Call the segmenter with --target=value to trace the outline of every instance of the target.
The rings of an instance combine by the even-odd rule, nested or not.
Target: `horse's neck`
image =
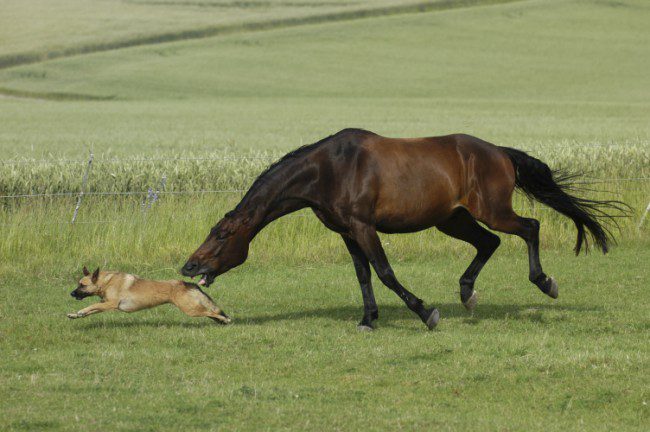
[[[264,179],[263,184],[247,194],[238,206],[237,211],[250,215],[254,235],[271,222],[283,216],[301,209],[310,206],[312,199],[309,194],[306,186],[309,182],[309,176],[305,175],[308,169],[307,164],[303,164],[299,159],[274,172],[269,174],[268,178]]]

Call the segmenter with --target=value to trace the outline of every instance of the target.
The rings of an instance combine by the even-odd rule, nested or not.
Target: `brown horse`
[[[511,203],[514,187],[573,220],[578,232],[576,254],[586,240],[585,227],[605,254],[612,237],[599,221],[601,217],[611,218],[605,210],[622,210],[622,204],[614,201],[593,201],[570,195],[572,177],[552,171],[547,165],[519,150],[494,145],[471,136],[461,134],[438,137],[410,139],[386,138],[365,130],[345,129],[314,144],[304,146],[286,155],[267,169],[258,177],[239,204],[213,227],[204,243],[195,251],[181,270],[187,276],[202,275],[201,284],[210,285],[215,277],[243,263],[247,257],[249,244],[258,232],[271,222],[289,213],[309,206],[326,227],[341,235],[352,258],[361,288],[364,306],[360,329],[371,329],[379,314],[371,283],[370,264],[383,283],[397,294],[430,329],[436,326],[440,316],[436,307],[425,308],[422,301],[399,283],[382,248],[378,233],[411,233],[435,226],[445,234],[470,243],[478,253],[460,279],[460,300],[470,311],[477,305],[474,283],[481,269],[500,244],[500,238],[476,222],[481,222],[491,229],[522,237],[528,246],[529,262],[529,280],[552,299],[558,296],[558,284],[543,272],[539,258],[539,222],[535,219],[520,217],[513,210]]]

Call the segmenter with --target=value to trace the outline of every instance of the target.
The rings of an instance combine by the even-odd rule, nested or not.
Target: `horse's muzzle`
[[[193,261],[188,261],[181,269],[181,273],[185,276],[192,277],[197,275],[199,266],[197,262]]]

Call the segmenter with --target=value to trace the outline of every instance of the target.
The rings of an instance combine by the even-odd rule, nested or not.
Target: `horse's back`
[[[364,195],[364,202],[370,197],[374,203],[374,219],[379,230],[387,232],[409,232],[427,228],[445,220],[459,207],[465,207],[472,212],[480,213],[490,195],[503,191],[507,194],[511,193],[507,171],[510,166],[506,156],[498,147],[474,137],[461,134],[421,138],[389,138],[364,132],[352,132],[343,142],[348,143],[348,155],[353,155],[356,162],[354,175],[349,177],[360,194]],[[499,182],[498,178],[506,178],[506,182]]]

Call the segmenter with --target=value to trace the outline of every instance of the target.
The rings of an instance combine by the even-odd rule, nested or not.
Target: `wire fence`
[[[8,194],[0,195],[1,200],[10,200],[40,198],[57,198],[78,197],[71,221],[50,221],[40,223],[48,225],[100,224],[132,221],[133,219],[119,219],[84,221],[77,221],[77,217],[85,196],[145,196],[142,206],[144,212],[151,208],[161,196],[170,195],[236,194],[244,194],[247,189],[209,189],[170,191],[165,190],[167,177],[163,175],[160,184],[155,188],[133,191],[85,191],[94,164],[110,163],[127,164],[138,162],[154,163],[159,162],[210,161],[241,161],[252,160],[272,162],[276,157],[270,156],[259,156],[251,155],[199,157],[163,157],[120,159],[122,158],[95,159],[91,152],[89,159],[36,159],[14,160],[0,160],[0,165],[10,166],[30,164],[49,165],[56,165],[71,164],[86,165],[79,190],[45,193]],[[585,177],[576,184],[592,184],[634,182],[650,182],[650,177],[630,177],[608,178]],[[649,202],[638,224],[638,229],[642,226],[650,210]],[[288,216],[303,217],[308,215],[302,214],[294,214]],[[173,218],[177,220],[193,220],[193,218]],[[545,207],[539,207],[538,210],[552,210]],[[7,226],[15,224],[0,224],[0,226]]]
[[[203,190],[181,191],[157,191],[157,195],[180,195],[203,194],[217,194],[242,193],[247,191],[244,189],[223,189],[221,190]],[[28,194],[0,195],[0,198],[5,199],[32,198],[47,197],[51,198],[62,197],[78,196],[80,191],[71,191],[67,192],[45,193]],[[89,196],[144,196],[150,194],[150,191],[124,191],[120,192],[102,191],[97,192],[85,192],[82,194]]]
[[[223,156],[201,157],[172,157],[132,158],[126,159],[118,158],[96,159],[93,163],[123,163],[146,162],[177,161],[226,161],[249,160],[260,160],[271,161],[275,158],[272,156],[250,156],[240,155],[238,156]],[[19,160],[0,160],[0,165],[5,165],[9,166],[30,164],[49,165],[77,164],[81,165],[86,164],[89,160],[77,159],[23,159]]]

